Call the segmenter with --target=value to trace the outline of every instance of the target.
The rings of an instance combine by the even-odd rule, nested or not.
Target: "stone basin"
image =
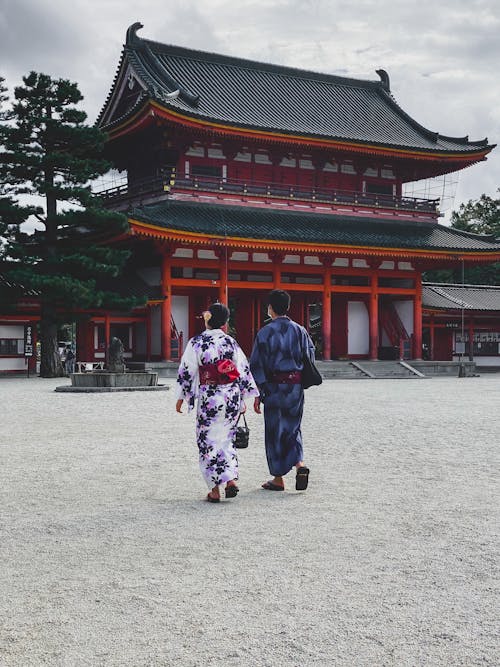
[[[158,385],[158,373],[145,371],[131,371],[122,373],[118,372],[102,371],[93,371],[85,373],[73,373],[70,375],[71,385],[56,387],[55,391],[64,392],[92,392],[148,390],[164,390],[169,388],[164,385]]]
[[[87,387],[97,386],[98,387],[121,387],[156,386],[158,383],[158,373],[141,371],[133,372],[118,373],[106,371],[94,371],[89,373],[74,373],[70,375],[72,386]]]

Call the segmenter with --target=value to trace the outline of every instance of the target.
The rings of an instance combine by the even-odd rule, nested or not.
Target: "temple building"
[[[110,207],[127,213],[131,232],[115,242],[133,251],[122,285],[148,295],[147,305],[132,315],[95,312],[87,324],[78,327],[79,358],[101,360],[111,335],[120,335],[130,360],[177,360],[187,339],[201,330],[200,312],[217,299],[230,305],[231,330],[247,353],[266,316],[266,294],[273,288],[284,288],[292,294],[291,316],[309,329],[321,359],[420,359],[432,340],[433,354],[442,351],[439,306],[426,313],[427,343],[423,339],[422,273],[429,270],[500,261],[500,241],[439,225],[439,200],[405,196],[405,185],[463,169],[485,159],[494,146],[484,140],[450,137],[428,130],[402,110],[392,95],[388,73],[377,69],[378,80],[360,80],[268,64],[163,44],[138,37],[139,23],[130,26],[114,81],[96,124],[108,134],[107,151],[124,180],[100,193]]]
[[[422,295],[423,307],[423,350],[425,359],[434,360],[458,361],[462,358],[473,360],[480,371],[500,367],[500,286],[447,284],[437,283],[424,283]]]

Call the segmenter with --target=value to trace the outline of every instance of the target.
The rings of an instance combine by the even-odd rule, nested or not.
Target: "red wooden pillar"
[[[202,306],[202,299],[199,294],[194,291],[196,290],[190,290],[188,295],[189,301],[189,322],[188,327],[190,336],[198,334],[201,327],[201,313],[204,308],[204,303]],[[187,342],[188,338],[186,334],[184,342]]]
[[[219,259],[219,289],[218,302],[227,305],[228,307],[228,247],[218,248],[215,251],[216,255]]]
[[[171,295],[171,264],[170,260],[171,252],[169,248],[163,248],[161,268],[161,291],[164,298],[161,308],[161,356],[163,360],[167,361],[171,360]]]
[[[273,289],[280,289],[281,283],[281,265],[285,256],[284,253],[276,252],[270,252],[269,255],[273,263]]]
[[[331,286],[332,270],[331,266],[332,262],[332,258],[328,256],[320,259],[325,267],[324,272],[323,294],[322,307],[322,328],[323,350],[323,360],[331,360],[332,349],[331,345],[332,339],[332,317]]]
[[[414,320],[413,328],[414,334],[413,359],[418,360],[422,360],[422,283],[421,274],[417,274],[415,277],[415,290],[413,314],[413,322]]]
[[[221,247],[218,246],[214,248],[214,252],[219,261],[219,283],[218,296],[217,298],[218,302],[228,306],[228,253],[228,249],[225,245]],[[227,324],[220,328],[224,331],[227,331]]]
[[[371,288],[369,304],[369,354],[370,360],[377,360],[378,356],[379,325],[378,308],[378,278],[376,273],[371,274]]]

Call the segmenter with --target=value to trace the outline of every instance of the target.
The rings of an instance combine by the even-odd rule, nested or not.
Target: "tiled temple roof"
[[[343,245],[466,252],[500,252],[500,241],[491,236],[481,236],[433,223],[404,220],[400,222],[384,219],[277,210],[252,207],[221,205],[166,200],[158,204],[133,208],[128,213],[129,218],[167,230],[250,239],[273,240],[284,242],[309,243],[320,245]]]
[[[140,109],[147,100],[155,101],[165,108],[189,117],[231,126],[288,134],[436,153],[442,155],[484,153],[492,148],[486,140],[471,142],[467,139],[442,136],[423,127],[400,108],[390,93],[388,76],[384,70],[377,70],[381,80],[369,81],[324,74],[172,46],[139,38],[136,33],[142,24],[135,24],[127,31],[127,39],[113,87],[98,120],[99,126],[109,130]],[[141,90],[128,109],[117,112],[114,106],[118,85],[126,73],[139,81]]]
[[[422,293],[422,304],[424,308],[443,310],[455,310],[480,311],[500,311],[500,286],[464,285],[433,283],[424,283]]]

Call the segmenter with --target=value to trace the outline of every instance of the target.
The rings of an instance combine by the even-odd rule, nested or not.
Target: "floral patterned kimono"
[[[200,469],[209,489],[238,478],[238,462],[233,443],[236,426],[243,400],[251,396],[258,396],[259,392],[250,371],[248,362],[242,350],[233,338],[220,329],[208,330],[190,339],[180,362],[177,380],[177,399],[184,399],[188,405],[188,411],[193,410],[197,398],[196,434],[199,451]],[[233,361],[239,373],[239,378],[230,383],[217,385],[200,384],[199,365],[212,364],[225,359]]]

